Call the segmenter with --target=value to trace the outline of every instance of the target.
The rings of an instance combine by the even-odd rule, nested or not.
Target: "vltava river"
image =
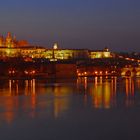
[[[103,140],[107,139],[114,140],[126,139],[131,140],[140,138],[140,78],[133,78],[125,77],[127,78],[107,77],[96,77],[92,78],[82,77],[84,78],[73,79],[65,80],[67,79],[53,80],[10,80],[0,81],[0,139],[3,140],[48,140],[91,140]]]

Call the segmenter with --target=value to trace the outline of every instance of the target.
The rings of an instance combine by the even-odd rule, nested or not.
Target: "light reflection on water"
[[[96,77],[93,79],[88,81],[87,77],[83,78],[79,78],[77,81],[77,85],[82,85],[83,83],[84,91],[86,96],[84,97],[87,97],[87,95],[90,95],[92,99],[92,103],[94,108],[102,108],[107,109],[115,107],[119,105],[120,103],[118,99],[118,96],[121,96],[123,102],[125,107],[133,106],[134,104],[134,99],[136,92],[139,92],[140,88],[140,79],[136,79],[128,77],[124,78],[110,77],[111,78]]]
[[[115,108],[119,106],[124,107],[132,107],[139,103],[140,79],[135,79],[127,77],[125,78],[110,77],[110,78],[97,77],[91,78],[83,77],[76,80],[69,81],[65,80],[59,81],[35,80],[36,79],[30,80],[14,80],[4,81],[0,83],[0,120],[8,123],[9,124],[14,120],[18,119],[20,117],[30,117],[28,118],[43,117],[54,118],[56,119],[71,109],[75,108],[77,106],[82,104],[82,107],[97,109],[111,109]]]

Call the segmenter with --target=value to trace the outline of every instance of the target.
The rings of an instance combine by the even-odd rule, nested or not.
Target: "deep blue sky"
[[[18,39],[25,39],[34,44],[42,45],[50,48],[53,44],[53,42],[58,42],[62,48],[80,48],[103,49],[106,45],[113,51],[140,51],[140,0],[2,0],[0,3],[0,34],[4,35],[9,31],[16,35]]]

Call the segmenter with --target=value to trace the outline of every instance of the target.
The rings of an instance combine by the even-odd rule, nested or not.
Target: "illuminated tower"
[[[12,41],[11,47],[17,47],[17,43],[16,36],[14,34]]]
[[[53,47],[54,50],[58,49],[58,44],[56,42]]]
[[[0,47],[2,47],[6,44],[4,44],[4,40],[3,36],[0,36]]]
[[[12,37],[10,32],[8,32],[6,39],[6,47],[11,48],[9,47],[13,47],[12,42]]]

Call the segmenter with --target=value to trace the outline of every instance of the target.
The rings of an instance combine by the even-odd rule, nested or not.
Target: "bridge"
[[[121,76],[140,76],[140,67],[135,67],[137,68],[131,67],[124,67],[126,68],[122,68],[121,71]]]

